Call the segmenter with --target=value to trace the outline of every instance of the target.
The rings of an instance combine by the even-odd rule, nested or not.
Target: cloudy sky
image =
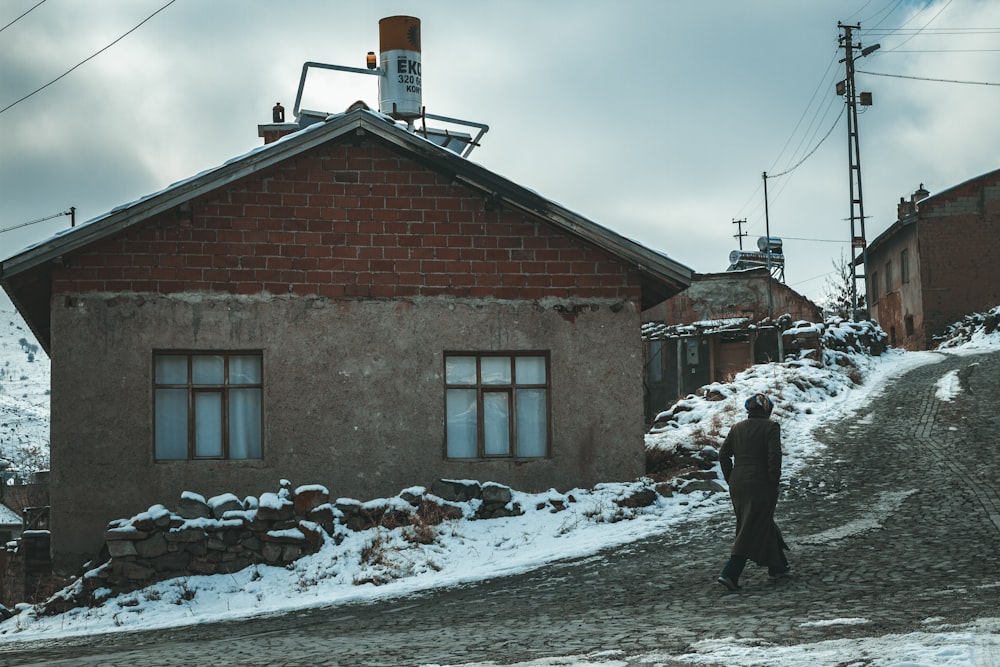
[[[534,0],[456,1],[212,0],[2,0],[0,18],[0,230],[75,208],[81,222],[246,152],[259,144],[256,125],[270,122],[273,103],[293,104],[303,61],[363,67],[366,51],[378,51],[378,20],[401,13],[422,20],[423,102],[428,112],[486,123],[491,129],[470,159],[599,223],[702,272],[725,271],[739,228],[732,220],[746,219],[744,246],[754,250],[766,227],[762,172],[787,175],[768,178],[767,210],[771,235],[784,238],[787,284],[813,299],[822,300],[835,261],[850,254],[848,138],[844,100],[835,94],[835,83],[845,77],[838,22],[861,26],[854,39],[882,48],[857,63],[858,74],[858,91],[871,91],[875,102],[859,116],[866,231],[869,241],[895,221],[896,203],[923,183],[932,194],[998,167],[996,149],[1000,141],[1000,3],[988,0],[720,0],[705,3],[670,0]],[[377,108],[376,77],[322,71],[308,79],[303,107],[339,112],[359,98]],[[70,224],[66,216],[0,233],[0,255],[4,258]],[[92,56],[57,82],[18,102]],[[100,52],[160,9],[139,28]]]

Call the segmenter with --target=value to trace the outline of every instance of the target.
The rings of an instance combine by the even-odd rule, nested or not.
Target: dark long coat
[[[759,565],[781,570],[785,562],[782,551],[788,548],[773,518],[778,496],[782,456],[779,424],[762,415],[752,415],[732,427],[719,452],[721,468],[730,488],[730,494],[736,517],[736,534],[731,555],[746,557]]]

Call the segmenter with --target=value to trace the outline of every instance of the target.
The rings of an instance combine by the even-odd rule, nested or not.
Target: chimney
[[[270,144],[287,135],[296,132],[300,129],[298,123],[285,123],[285,109],[278,101],[272,109],[272,124],[258,124],[258,136],[263,138],[265,144]]]
[[[919,187],[911,196],[909,202],[902,196],[897,206],[897,219],[901,220],[908,215],[916,213],[918,209],[918,202],[928,197],[929,193],[921,183]]]

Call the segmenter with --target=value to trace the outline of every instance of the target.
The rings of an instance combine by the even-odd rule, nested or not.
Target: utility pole
[[[746,218],[739,220],[733,219],[731,223],[738,225],[738,233],[734,237],[738,239],[739,245],[739,250],[742,251],[743,250],[742,239],[748,235],[748,233],[742,230],[742,225],[747,224],[747,219]]]
[[[767,182],[767,172],[762,172],[765,209],[765,229],[767,244],[765,248],[768,278],[767,289],[768,295],[768,319],[773,318],[773,303],[771,265],[771,237],[769,229],[769,216],[768,205]]]
[[[860,50],[860,57],[865,57],[880,47],[879,43],[863,49],[860,43],[854,44],[852,30],[860,30],[860,25],[845,25],[838,21],[838,26],[843,32],[839,39],[841,45],[845,50],[845,58],[839,61],[845,63],[846,73],[845,80],[837,84],[837,93],[845,97],[848,108],[848,122],[849,174],[851,209],[850,217],[852,258],[851,265],[854,278],[851,287],[851,319],[856,321],[858,308],[858,280],[867,281],[867,268],[868,262],[863,205],[860,149],[857,107],[859,100],[855,86],[855,50]],[[860,102],[862,106],[871,106],[871,93],[860,93]],[[860,256],[861,274],[857,273]]]

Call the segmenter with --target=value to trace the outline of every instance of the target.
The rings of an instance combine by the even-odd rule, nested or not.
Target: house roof
[[[505,207],[545,221],[608,252],[639,272],[642,278],[643,308],[653,305],[681,291],[691,283],[693,270],[660,253],[622,236],[460,156],[427,140],[386,116],[363,109],[330,116],[301,130],[141,199],[124,205],[27,248],[0,263],[0,282],[46,351],[49,341],[49,304],[51,296],[51,266],[63,257],[157,215],[327,143],[367,136],[391,147],[435,171],[446,174],[455,182],[480,192]]]
[[[0,526],[12,527],[10,526],[19,527],[23,526],[23,521],[19,514],[0,502]]]

